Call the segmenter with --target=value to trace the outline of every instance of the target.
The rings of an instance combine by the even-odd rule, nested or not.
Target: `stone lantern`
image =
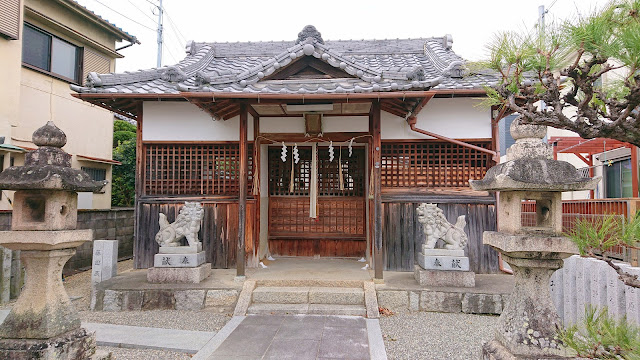
[[[516,143],[507,150],[507,162],[499,164],[488,170],[483,180],[470,180],[473,190],[499,191],[498,204],[498,232],[483,232],[483,242],[500,252],[503,259],[512,267],[515,278],[515,287],[500,317],[495,339],[483,346],[483,359],[548,359],[565,357],[565,351],[556,336],[557,326],[562,326],[549,292],[549,280],[554,271],[562,267],[564,259],[578,252],[576,246],[568,239],[562,236],[562,192],[593,189],[601,178],[583,178],[574,166],[566,162],[553,160],[552,146],[541,141],[546,134],[546,127],[520,124],[519,118],[512,123],[510,130]],[[521,218],[522,203],[525,199],[536,203],[536,222],[534,226],[523,226]]]
[[[12,231],[0,231],[0,245],[13,250],[21,250],[21,258],[26,270],[26,284],[10,313],[0,327],[0,359],[87,359],[95,353],[95,337],[80,326],[80,321],[62,284],[62,270],[64,265],[76,252],[75,248],[85,242],[93,239],[93,230],[76,230],[77,216],[77,192],[100,191],[107,183],[92,180],[85,172],[70,167],[71,156],[61,149],[66,143],[66,135],[52,123],[48,123],[33,133],[33,142],[39,148],[25,154],[25,165],[10,167],[0,173],[0,189],[15,190],[12,220]]]

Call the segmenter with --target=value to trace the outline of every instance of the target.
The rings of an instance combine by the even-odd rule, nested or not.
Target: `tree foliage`
[[[640,211],[631,221],[625,222],[621,219],[613,215],[607,215],[595,219],[581,218],[577,219],[572,230],[566,234],[577,246],[581,255],[586,256],[593,257],[604,261],[618,273],[620,280],[629,286],[640,288],[640,280],[637,276],[626,272],[608,257],[607,253],[617,246],[638,249],[638,242],[640,238]]]
[[[502,81],[494,87],[487,90],[489,104],[502,106],[523,116],[524,122],[550,126],[574,131],[584,138],[608,137],[640,146],[640,0],[618,0],[609,4],[604,10],[537,31],[528,33],[508,32],[499,33],[489,45],[490,59],[478,65],[498,71]],[[540,106],[540,100],[544,100],[545,107]]]
[[[599,311],[591,307],[587,307],[584,320],[580,327],[576,325],[571,326],[558,332],[560,340],[569,348],[574,350],[578,358],[599,359],[613,359],[640,360],[640,330],[635,326],[627,322],[624,317],[620,320],[616,320],[609,316],[606,307]]]
[[[112,177],[112,206],[130,207],[134,205],[135,193],[136,154],[136,127],[128,122],[120,120],[114,120],[114,140],[113,159],[122,163],[113,168]]]

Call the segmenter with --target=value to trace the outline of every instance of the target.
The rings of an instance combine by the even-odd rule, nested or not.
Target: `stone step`
[[[268,287],[257,287],[253,292],[252,297],[253,303],[289,304],[304,304],[308,303],[309,295],[309,287]]]
[[[361,288],[346,288],[324,287],[312,287],[309,291],[309,304],[331,304],[354,305],[364,305],[364,290]]]
[[[307,303],[314,304],[332,304],[355,305],[364,305],[364,292],[362,288],[348,287],[291,287],[283,286],[279,287],[275,286],[259,286],[253,292],[252,297],[253,303],[292,304],[303,304]]]
[[[273,314],[285,315],[290,314],[306,314],[331,315],[366,316],[366,309],[361,305],[347,305],[325,304],[273,304],[260,303],[249,306],[247,313],[250,314],[260,314],[264,315]]]

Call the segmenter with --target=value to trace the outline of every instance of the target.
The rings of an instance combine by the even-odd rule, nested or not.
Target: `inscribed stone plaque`
[[[154,267],[162,267],[179,268],[196,267],[202,265],[205,261],[205,253],[206,252],[202,251],[196,254],[156,254],[154,257]]]
[[[418,253],[418,263],[423,269],[428,270],[435,270],[458,271],[469,271],[469,261],[468,257],[460,256],[426,256],[422,253]]]

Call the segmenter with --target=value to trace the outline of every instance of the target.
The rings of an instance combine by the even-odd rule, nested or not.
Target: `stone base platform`
[[[475,287],[475,273],[471,271],[457,271],[435,270],[426,270],[415,264],[414,271],[414,276],[417,282],[422,286],[438,286],[461,287]]]
[[[107,360],[112,358],[110,353],[100,352],[96,354],[96,343],[94,333],[87,333],[86,329],[81,328],[62,335],[48,339],[0,339],[0,359],[21,360],[29,360],[33,359],[48,360],[57,360],[61,359],[76,360],[84,360],[88,359],[95,360]]]
[[[573,357],[566,357],[549,355],[537,356],[536,355],[526,356],[519,355],[517,356],[513,354],[503,345],[498,341],[494,339],[494,340],[484,344],[482,348],[481,360],[550,360],[569,359],[573,359]]]
[[[147,274],[147,281],[154,283],[199,283],[211,275],[211,263],[206,263],[196,267],[171,268],[165,267],[157,268],[159,267],[149,268]]]

